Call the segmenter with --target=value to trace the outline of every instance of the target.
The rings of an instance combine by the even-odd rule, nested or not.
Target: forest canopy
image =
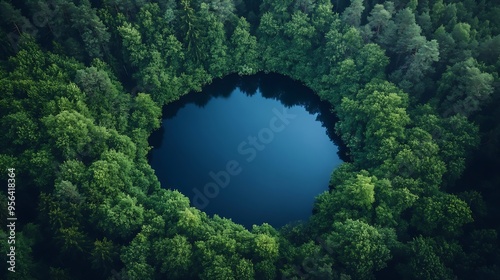
[[[500,109],[500,6],[498,1],[412,0],[405,1],[339,0],[182,0],[142,1],[126,0],[78,0],[18,1],[0,0],[0,86],[0,161],[2,182],[9,182],[9,168],[15,168],[16,258],[15,273],[9,271],[9,228],[1,228],[1,279],[372,279],[376,278],[415,279],[497,279],[500,274],[499,224]],[[194,207],[186,196],[175,190],[162,188],[146,157],[151,149],[147,137],[160,126],[162,107],[228,74],[251,75],[258,72],[283,74],[311,88],[339,118],[334,128],[348,150],[349,160],[332,172],[328,190],[316,197],[310,220],[278,229],[264,223],[248,229],[216,214],[212,217]],[[0,217],[6,222],[12,195],[5,186],[0,193]]]

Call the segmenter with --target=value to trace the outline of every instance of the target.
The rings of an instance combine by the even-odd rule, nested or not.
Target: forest
[[[392,0],[155,0],[0,0],[0,182],[0,219],[6,226],[15,212],[15,230],[5,226],[0,229],[1,279],[340,279],[500,279],[500,149],[500,0]],[[162,187],[147,160],[150,134],[160,127],[163,106],[230,74],[249,75],[262,72],[283,74],[306,85],[330,105],[339,120],[334,127],[346,148],[349,160],[333,171],[328,190],[316,197],[310,220],[275,228],[265,223],[249,229],[217,215],[209,216],[191,205],[189,198],[179,192]],[[15,269],[9,262],[14,247]],[[14,232],[15,244],[7,242]]]

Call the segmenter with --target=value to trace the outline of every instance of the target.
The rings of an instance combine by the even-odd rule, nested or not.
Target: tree
[[[344,97],[338,109],[338,113],[340,120],[336,125],[336,129],[346,144],[351,150],[351,154],[358,164],[366,168],[371,165],[381,162],[387,158],[378,153],[387,145],[391,145],[391,139],[399,143],[404,137],[404,131],[405,127],[410,121],[409,117],[406,111],[408,104],[408,96],[392,84],[385,82],[380,83],[374,80],[359,91],[357,95],[352,97]]]
[[[237,26],[232,35],[230,41],[231,42],[230,55],[233,61],[232,64],[232,70],[236,72],[241,75],[246,75],[254,73],[259,70],[259,66],[257,50],[257,44],[256,37],[250,34],[250,27],[248,23],[242,16],[238,21]]]
[[[72,183],[69,181],[63,180],[55,184],[54,190],[54,194],[57,199],[63,203],[70,203],[77,204],[77,205],[82,203],[85,201],[85,197],[80,194],[77,187]]]
[[[368,22],[368,26],[372,32],[374,32],[375,38],[385,30],[386,26],[387,27],[392,23],[391,21],[394,11],[394,6],[391,1],[387,1],[383,4],[375,4],[368,17],[367,18]]]
[[[440,27],[435,30],[433,35],[432,37],[438,42],[439,46],[439,51],[441,59],[441,64],[443,64],[448,61],[452,60],[452,54],[454,53],[455,45],[455,41],[450,33],[448,33],[443,25],[440,26]]]
[[[126,279],[150,279],[154,278],[154,268],[149,264],[147,260],[151,259],[151,241],[142,233],[138,233],[133,239],[127,246],[123,246],[120,257],[125,266],[125,275]]]
[[[291,20],[284,25],[283,30],[284,35],[291,39],[291,43],[294,48],[288,51],[292,54],[296,52],[303,54],[298,57],[305,55],[311,47],[311,42],[316,30],[314,28],[309,22],[308,15],[301,12],[295,12],[292,16]]]
[[[126,196],[125,192],[129,191],[133,188],[132,181],[132,174],[133,162],[122,153],[111,150],[103,153],[100,159],[93,162],[89,169],[90,181],[85,190],[89,194],[88,197],[89,201],[98,205],[105,199],[111,199],[116,201],[117,196],[122,195]],[[129,197],[128,199],[133,199]]]
[[[26,111],[18,111],[20,112],[13,113],[3,117],[0,121],[0,126],[6,128],[6,131],[1,135],[5,142],[13,141],[11,143],[16,146],[24,148],[33,143],[39,143],[40,132],[38,128],[38,125],[31,116],[28,115]]]
[[[201,53],[200,42],[200,36],[201,28],[199,22],[200,21],[191,5],[191,0],[180,0],[181,7],[179,19],[181,24],[180,27],[181,35],[183,39],[183,42],[188,52],[195,62],[201,61],[205,54]]]
[[[363,45],[355,55],[355,63],[360,76],[360,83],[367,83],[373,79],[383,79],[385,76],[385,69],[389,63],[389,58],[385,54],[384,50],[375,44],[369,43]]]
[[[438,83],[438,89],[436,95],[437,101],[441,111],[446,117],[455,114],[460,114],[467,117],[480,109],[484,102],[488,100],[493,92],[493,83],[494,79],[492,74],[481,70],[481,67],[474,58],[470,58],[464,61],[456,63],[447,69]]]
[[[324,34],[330,30],[332,26],[337,26],[340,24],[340,20],[338,14],[330,12],[334,9],[331,1],[321,1],[321,3],[316,3],[316,8],[314,12],[311,16],[311,21],[315,28],[320,34]]]
[[[409,243],[409,250],[408,255],[410,256],[410,260],[407,266],[400,266],[401,274],[405,275],[410,279],[455,279],[450,269],[445,266],[426,239],[420,236]]]
[[[344,40],[342,40],[342,35],[338,29],[332,28],[325,34],[324,55],[326,60],[331,64],[335,64],[339,62],[345,58],[345,54],[347,50],[347,47]]]
[[[71,111],[63,111],[56,116],[52,115],[43,118],[42,121],[46,128],[53,145],[58,149],[61,156],[66,159],[73,159],[82,154],[85,148],[91,141],[91,139],[89,131],[93,125],[92,120],[73,110]]]
[[[461,175],[465,168],[465,160],[474,149],[480,144],[479,133],[479,128],[474,124],[468,121],[466,117],[460,114],[458,114],[442,120],[441,126],[443,130],[439,132],[439,137],[438,142],[440,146],[440,155],[447,165],[446,167],[447,171],[443,181],[445,186],[453,184]]]
[[[270,280],[276,278],[276,266],[274,262],[269,260],[265,260],[263,261],[257,262],[254,267],[255,269],[255,273],[256,279]]]
[[[129,62],[134,66],[142,65],[147,53],[146,49],[142,41],[142,37],[138,30],[131,24],[126,21],[122,26],[118,27],[118,31],[121,36],[123,44],[125,48]]]
[[[277,241],[272,237],[268,235],[264,234],[257,234],[255,237],[255,252],[257,256],[263,259],[274,259],[278,256],[279,250],[279,246]]]
[[[426,85],[422,82],[425,76],[433,72],[432,63],[439,61],[439,48],[436,40],[430,40],[432,41],[427,41],[420,46],[418,48],[413,56],[407,60],[404,66],[406,70],[400,70],[395,72],[392,77],[395,81],[399,81],[398,85],[407,92],[415,92],[421,95],[424,91]]]
[[[207,52],[209,54],[204,66],[212,76],[220,78],[229,72],[229,58],[228,43],[226,38],[226,34],[223,23],[216,19],[218,18],[205,9],[209,9],[206,5],[202,4],[201,16],[205,22],[204,23],[207,27],[203,42],[203,52]]]
[[[80,253],[86,252],[87,248],[86,249],[88,242],[87,237],[77,226],[72,226],[68,228],[60,228],[57,233],[55,237],[61,247],[61,251],[66,254],[75,256],[80,255]]]
[[[229,20],[233,17],[236,10],[235,5],[235,1],[229,0],[211,0],[209,6],[210,4],[210,8],[218,18],[219,22],[223,23],[228,20]]]
[[[255,279],[255,274],[253,266],[253,264],[250,260],[243,258],[238,262],[236,266],[235,273],[235,278],[237,279],[248,280]]]
[[[182,279],[193,272],[192,270],[193,266],[192,261],[192,246],[189,242],[186,237],[180,235],[176,235],[172,238],[162,238],[154,243],[153,249],[155,261],[158,265],[161,273],[167,275],[173,279]]]
[[[137,205],[137,199],[119,192],[118,196],[111,201],[106,201],[97,207],[97,212],[94,216],[98,228],[111,236],[119,238],[125,239],[131,236],[139,229],[143,222],[144,209],[141,204]]]
[[[98,125],[110,128],[114,128],[121,132],[125,131],[127,124],[127,118],[128,114],[127,109],[130,103],[129,96],[120,91],[120,90],[116,85],[116,81],[113,81],[110,76],[105,70],[99,69],[96,67],[90,67],[84,69],[78,70],[75,77],[75,82],[81,89],[85,95],[86,103]]]
[[[334,220],[342,221],[347,218],[354,219],[370,220],[372,205],[375,201],[374,190],[374,184],[375,178],[364,175],[366,174],[360,173],[350,179],[345,180],[342,184],[335,187],[332,191],[333,212],[329,213],[324,213],[324,215],[335,217]]]
[[[107,28],[96,14],[96,10],[91,8],[89,4],[82,4],[78,6],[74,6],[70,9],[72,17],[70,17],[71,27],[79,30],[80,35],[89,57],[94,58],[102,58],[107,50],[107,45],[111,37],[107,30]]]
[[[346,23],[352,26],[357,28],[360,26],[362,14],[365,8],[363,4],[363,0],[351,0],[351,1],[350,5],[346,8],[342,14],[341,19]]]
[[[397,12],[394,18],[394,28],[387,28],[382,35],[383,37],[381,43],[395,53],[400,54],[405,54],[413,52],[421,46],[425,42],[425,38],[421,34],[421,28],[416,23],[414,13],[408,8],[406,8]]]
[[[387,261],[391,258],[390,251],[385,242],[385,237],[378,229],[358,220],[347,219],[343,222],[334,222],[332,232],[326,235],[326,244],[333,254],[335,258],[342,266],[342,272],[356,279],[368,279],[373,277],[372,273],[385,267]]]
[[[161,108],[154,102],[149,94],[143,93],[139,93],[134,100],[132,107],[132,111],[130,115],[131,123],[132,127],[144,129],[146,131],[151,132],[156,129],[159,128],[160,124]]]
[[[202,274],[200,275],[200,279],[206,280],[213,279],[225,279],[232,280],[236,279],[232,269],[228,264],[227,260],[224,256],[220,255],[215,255],[211,261],[205,268]]]
[[[105,237],[101,240],[96,240],[93,245],[93,248],[91,252],[91,259],[92,267],[100,269],[108,270],[113,263],[115,262],[118,255],[116,251],[116,247],[111,240],[109,240]]]
[[[427,235],[436,235],[441,234],[445,236],[456,236],[460,235],[462,226],[473,221],[472,217],[472,213],[468,205],[457,197],[451,194],[442,193],[432,197],[426,197],[422,198],[416,203],[415,212],[411,220],[411,224],[421,232]]]

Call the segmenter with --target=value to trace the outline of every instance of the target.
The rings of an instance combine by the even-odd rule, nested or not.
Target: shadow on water
[[[297,105],[303,106],[309,114],[317,115],[316,119],[326,129],[326,133],[329,138],[338,148],[338,155],[341,160],[349,163],[348,150],[341,139],[335,132],[335,124],[338,120],[337,116],[331,111],[331,105],[325,101],[321,101],[319,97],[310,89],[301,83],[283,75],[272,73],[269,74],[259,73],[255,75],[241,77],[235,74],[229,75],[221,79],[216,79],[209,85],[204,88],[202,93],[192,93],[182,96],[179,100],[165,106],[164,105],[162,119],[170,119],[176,116],[179,110],[189,104],[194,104],[202,109],[213,98],[228,98],[236,87],[247,96],[252,96],[256,94],[259,89],[263,97],[279,101],[287,108]],[[149,139],[149,144],[156,148],[160,148],[163,141],[164,129],[162,125],[160,128],[152,133]]]

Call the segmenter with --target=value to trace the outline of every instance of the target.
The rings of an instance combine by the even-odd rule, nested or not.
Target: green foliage
[[[194,10],[191,6],[191,0],[180,0],[181,10],[181,14],[179,18],[180,22],[180,31],[183,37],[183,41],[188,53],[196,61],[202,60],[202,54],[199,42],[200,37],[201,27],[197,16]]]
[[[363,5],[363,1],[361,0],[351,0],[350,6],[346,8],[342,14],[342,20],[346,23],[350,25],[355,27],[359,27],[361,22],[361,17],[363,12],[365,8]]]
[[[433,247],[429,244],[428,240],[422,237],[418,237],[409,243],[409,253],[412,257],[410,263],[401,271],[410,279],[454,279],[450,269],[445,266],[440,258],[436,254]]]
[[[246,19],[242,17],[238,20],[238,24],[234,32],[231,36],[230,41],[230,52],[232,59],[232,71],[236,72],[241,75],[247,75],[255,73],[259,70],[259,65],[257,51],[257,42],[255,36],[250,34],[250,26],[246,20]]]
[[[108,0],[103,2],[58,0],[47,3],[33,0],[22,3],[1,1],[0,97],[0,166],[15,166],[18,172],[20,200],[29,197],[31,202],[24,203],[16,243],[18,266],[9,279],[99,279],[103,278],[150,279],[371,279],[381,268],[406,279],[488,278],[498,275],[498,243],[495,181],[488,182],[486,188],[480,180],[459,184],[472,150],[481,143],[483,152],[494,158],[498,142],[495,109],[498,102],[498,7],[486,1],[325,1],[270,1],[191,0],[150,2],[146,1]],[[303,82],[329,103],[340,118],[335,127],[347,147],[350,161],[340,166],[331,176],[330,190],[317,197],[311,219],[302,225],[278,230],[269,225],[255,226],[251,231],[218,216],[210,217],[191,206],[188,198],[177,191],[162,189],[147,160],[149,134],[160,126],[161,107],[210,82],[231,73],[247,75],[260,71],[281,73]],[[2,193],[0,203],[5,209],[7,201]]]
[[[97,221],[97,227],[106,233],[116,238],[125,238],[129,237],[142,225],[143,221],[144,210],[142,206],[137,204],[136,199],[121,193],[112,201],[106,201],[102,204],[98,206],[95,218]]]
[[[101,240],[95,240],[93,248],[91,252],[91,260],[93,268],[101,268],[105,270],[109,269],[113,264],[117,255],[114,243],[105,237]]]
[[[493,92],[493,84],[494,78],[492,74],[481,71],[480,66],[475,59],[470,58],[465,61],[459,62],[450,67],[446,70],[438,84],[437,96],[439,105],[445,116],[460,114],[466,117],[479,110],[482,105],[488,100]]]
[[[347,218],[354,219],[366,219],[370,220],[370,213],[372,210],[372,205],[375,201],[374,192],[374,182],[376,178],[368,176],[362,173],[360,174],[356,174],[353,178],[345,180],[341,185],[336,186],[330,195],[332,196],[332,201],[329,202],[333,208],[333,213],[329,213],[335,221],[342,221]]]
[[[192,261],[192,246],[185,236],[176,235],[172,238],[167,238],[156,241],[153,246],[155,261],[160,266],[160,272],[168,275],[174,279],[182,279],[186,275],[190,273],[190,268],[193,266]]]
[[[277,257],[279,252],[279,249],[277,241],[272,237],[264,234],[257,234],[255,238],[255,249],[256,255],[260,257],[261,258],[266,258],[273,259]]]
[[[333,227],[333,231],[326,236],[326,244],[332,251],[335,257],[344,268],[343,273],[357,279],[366,279],[373,278],[372,273],[385,267],[386,261],[390,259],[390,252],[386,244],[384,244],[384,236],[377,228],[373,227],[366,223],[358,220],[347,219],[343,222],[334,222]]]
[[[150,132],[160,127],[160,120],[161,110],[154,102],[148,94],[143,93],[139,93],[135,99],[132,109],[131,117],[132,127],[140,127]]]
[[[448,194],[443,194],[428,198],[423,198],[417,202],[417,206],[415,208],[415,213],[412,218],[411,224],[424,234],[431,235],[442,234],[446,236],[456,236],[460,235],[460,228],[465,224],[473,221],[470,208],[466,203],[454,195]]]
[[[398,142],[404,140],[404,131],[405,127],[410,121],[409,117],[405,110],[408,105],[408,99],[407,95],[393,85],[387,82],[382,83],[374,81],[358,92],[356,96],[343,98],[342,102],[338,109],[338,113],[340,120],[336,125],[336,130],[341,136],[347,147],[351,148],[351,153],[356,162],[366,167],[382,162],[387,157],[379,152],[384,151],[384,146],[391,144],[388,140],[393,139]]]
[[[52,145],[61,151],[61,155],[67,159],[74,159],[78,155],[80,155],[84,152],[85,146],[91,142],[91,138],[89,134],[89,128],[93,125],[92,120],[75,111],[63,111],[55,116],[51,115],[42,120],[50,137],[54,144]]]

